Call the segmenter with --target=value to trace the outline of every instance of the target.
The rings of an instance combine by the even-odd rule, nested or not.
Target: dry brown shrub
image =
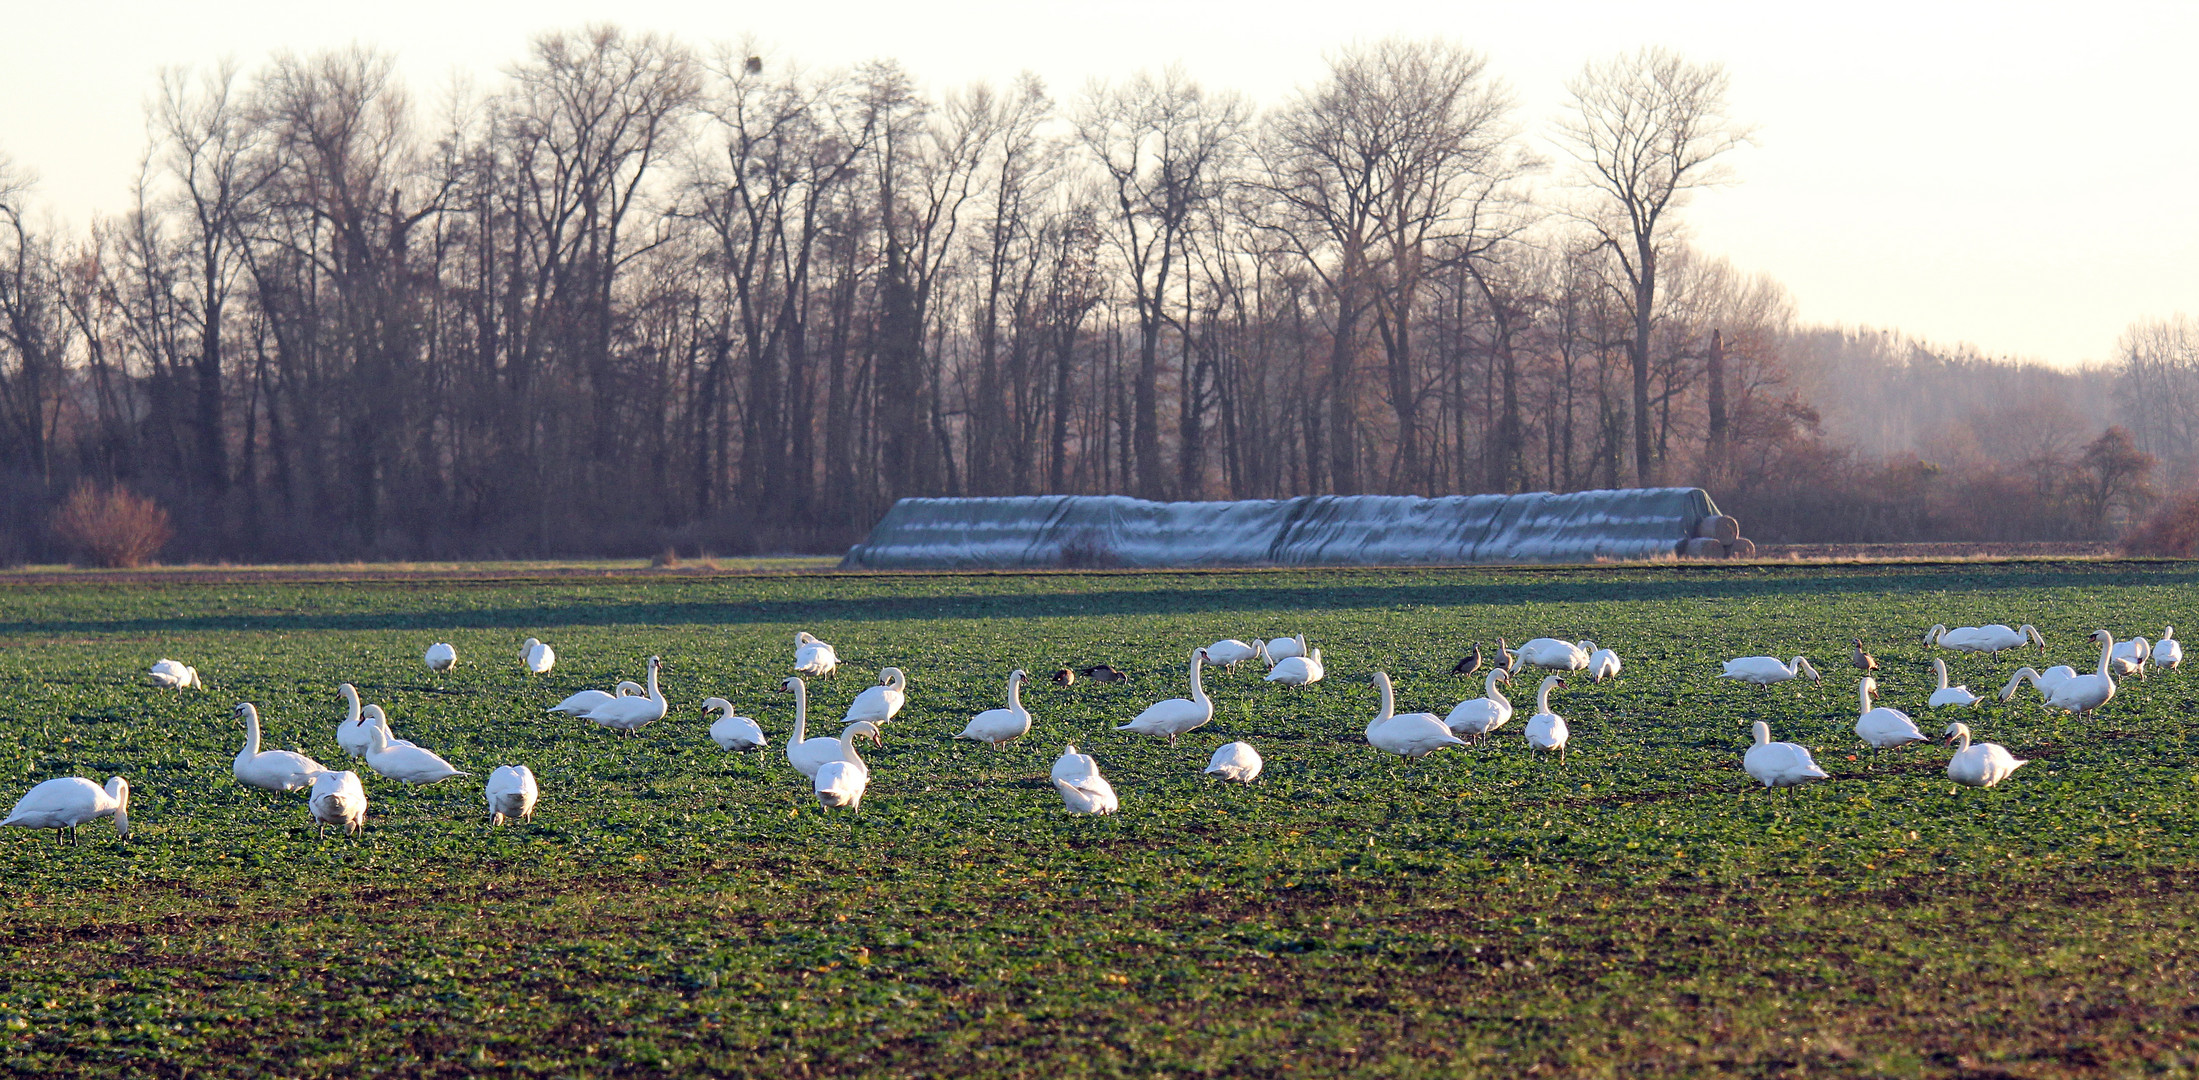
[[[2147,520],[2124,537],[2121,544],[2124,555],[2174,557],[2192,557],[2199,546],[2199,493],[2190,493],[2164,501]]]
[[[152,558],[175,535],[168,512],[151,499],[136,494],[121,486],[102,488],[88,481],[81,481],[55,514],[51,526],[56,537],[73,550],[76,563],[111,568],[135,568]]]

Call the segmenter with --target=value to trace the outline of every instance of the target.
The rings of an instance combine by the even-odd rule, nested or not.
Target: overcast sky
[[[121,208],[145,142],[143,106],[163,65],[207,66],[227,55],[251,69],[276,49],[306,52],[358,42],[395,52],[417,97],[429,102],[458,73],[490,86],[536,31],[604,19],[705,44],[755,35],[776,54],[819,68],[891,56],[935,88],[1035,71],[1064,99],[1092,80],[1177,62],[1206,84],[1239,90],[1264,107],[1320,75],[1325,54],[1346,43],[1398,33],[1446,35],[1484,52],[1520,101],[1522,123],[1540,138],[1561,104],[1564,82],[1588,60],[1654,43],[1729,67],[1734,115],[1757,126],[1756,143],[1732,158],[1738,185],[1704,195],[1686,214],[1698,246],[1785,283],[1806,320],[1875,326],[2061,364],[2107,360],[2129,322],[2199,308],[2199,92],[2190,51],[2199,40],[2199,5],[2152,3],[2038,5],[1926,3],[1766,4],[1437,3],[1178,0],[1092,3],[865,0],[755,4],[674,0],[375,0],[371,2],[11,0],[0,24],[0,153],[39,174],[36,202],[69,226]]]

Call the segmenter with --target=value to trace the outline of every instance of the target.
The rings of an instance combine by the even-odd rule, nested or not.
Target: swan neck
[[[659,688],[658,671],[659,665],[653,661],[649,667],[646,686],[646,696],[654,702],[662,704],[666,701]]]
[[[2096,674],[2103,679],[2111,679],[2110,667],[2111,655],[2114,643],[2111,634],[2103,634],[2101,653]]]
[[[360,719],[362,706],[358,695],[354,687],[347,683],[341,685],[339,689],[347,704],[347,722],[355,723]]]
[[[254,756],[258,755],[261,739],[261,732],[256,710],[248,708],[245,713],[247,731],[245,744],[243,750],[244,756]]]
[[[1768,724],[1762,721],[1756,721],[1753,725],[1754,745],[1766,745],[1771,741]]]
[[[1009,708],[1011,712],[1020,713],[1025,711],[1020,700],[1020,692],[1022,680],[1011,675],[1008,684],[1008,694]]]
[[[1546,714],[1550,712],[1548,699],[1552,686],[1547,681],[1538,687],[1537,700],[1537,712]]]
[[[1394,697],[1390,681],[1386,677],[1375,680],[1380,698],[1380,703],[1377,715],[1367,728],[1370,733],[1394,716]]]
[[[806,684],[799,680],[795,680],[794,690],[796,702],[796,712],[791,745],[800,743],[806,737]]]
[[[1501,668],[1491,670],[1485,681],[1485,696],[1494,701],[1508,703],[1506,698],[1502,695],[1499,689],[1499,676]]]
[[[1941,658],[1935,658],[1933,663],[1938,682],[1938,689],[1945,690],[1949,688],[1949,676],[1945,661]]]
[[[1870,688],[1868,681],[1859,683],[1860,714],[1867,714],[1871,711]],[[1941,678],[1941,689],[1945,688],[1944,676]]]
[[[1194,652],[1190,666],[1189,677],[1191,692],[1191,700],[1203,702],[1207,699],[1203,691],[1202,674],[1202,668],[1204,652]]]

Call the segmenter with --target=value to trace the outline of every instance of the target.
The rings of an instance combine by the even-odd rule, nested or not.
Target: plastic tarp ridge
[[[1042,496],[900,499],[842,562],[844,568],[895,569],[1029,568],[1075,566],[1164,567],[1287,565],[1441,565],[1641,559],[1672,555],[1703,518],[1718,512],[1708,493],[1698,488],[1656,488],[1510,495],[1418,496],[1309,496],[1290,499],[1216,502],[1155,502],[1120,496]]]

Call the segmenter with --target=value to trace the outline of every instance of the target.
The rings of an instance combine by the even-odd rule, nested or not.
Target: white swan
[[[247,729],[246,740],[233,765],[233,775],[239,783],[268,790],[287,791],[310,787],[319,774],[327,771],[324,766],[303,754],[290,751],[260,751],[261,730],[256,707],[251,703],[242,703],[235,707],[233,714],[244,719]]]
[[[164,658],[155,663],[150,670],[151,681],[156,687],[173,689],[188,688],[205,689],[196,669],[173,660]]]
[[[1028,679],[1027,673],[1019,668],[1010,673],[1007,683],[1007,707],[987,710],[973,717],[962,731],[955,738],[987,742],[996,750],[1005,744],[1027,733],[1032,726],[1032,716],[1020,701],[1020,690]]]
[[[1933,663],[1939,687],[1928,698],[1928,708],[1938,708],[1950,706],[1970,707],[1983,703],[1986,699],[1968,691],[1965,685],[1950,686],[1948,669],[1943,658],[1934,658]]]
[[[392,743],[388,727],[377,724],[369,728],[371,740],[365,759],[369,766],[384,777],[415,785],[430,784],[456,776],[467,775],[433,752],[410,743]]]
[[[1308,656],[1310,652],[1304,634],[1294,636],[1272,639],[1264,643],[1266,662],[1271,668],[1290,658]]]
[[[843,730],[841,737],[841,758],[822,763],[814,778],[813,789],[823,810],[838,809],[858,810],[870,778],[870,771],[855,749],[855,738],[861,734],[877,735],[877,726],[867,721],[859,721]]]
[[[373,738],[369,729],[380,727],[394,746],[406,746],[415,745],[408,740],[395,736],[390,720],[379,705],[370,703],[365,706],[362,712],[361,732],[369,747]],[[364,757],[364,749],[359,756]]]
[[[1947,766],[1947,775],[1955,782],[1966,786],[1990,788],[2004,780],[2029,761],[2016,758],[2002,745],[1994,743],[1971,744],[1972,734],[1966,724],[1954,723],[1945,728],[1946,744],[1959,746]]]
[[[807,777],[814,779],[821,767],[829,762],[842,759],[844,746],[852,744],[835,737],[806,738],[806,685],[800,677],[788,677],[781,686],[796,695],[796,716],[792,733],[785,750],[788,761]],[[866,721],[860,721],[843,731],[843,737],[852,739],[852,733],[869,734],[875,742],[879,737],[879,728]]]
[[[1365,731],[1366,741],[1375,748],[1409,759],[1419,758],[1447,746],[1466,745],[1438,718],[1430,713],[1395,714],[1392,681],[1385,672],[1376,671],[1371,679],[1381,698],[1378,712]]]
[[[640,684],[629,680],[618,682],[614,693],[591,689],[579,691],[546,710],[547,713],[577,716],[617,697],[645,694],[645,688]]]
[[[1074,744],[1065,744],[1063,752],[1053,763],[1050,773],[1051,780],[1072,780],[1097,773],[1096,761],[1089,755],[1078,752]]]
[[[2051,694],[2052,688],[2077,675],[2074,669],[2066,665],[2055,665],[2042,673],[2028,666],[2018,668],[1998,694],[1998,700],[2003,703],[2011,701],[2020,686],[2027,681],[2041,692],[2043,698]]]
[[[1809,751],[1798,744],[1771,741],[1768,724],[1760,720],[1753,723],[1754,743],[1744,755],[1744,768],[1750,776],[1768,787],[1793,787],[1830,777],[1814,761]]]
[[[715,711],[724,714],[712,723],[709,730],[710,738],[725,751],[762,750],[768,745],[768,740],[755,720],[748,717],[735,715],[733,705],[726,699],[719,697],[709,697],[702,702],[703,714],[706,719]]]
[[[369,742],[359,697],[354,686],[347,682],[339,684],[337,690],[346,702],[346,718],[339,725],[335,733],[335,740],[341,749],[354,758],[363,756]]]
[[[1095,768],[1073,777],[1054,776],[1051,782],[1062,797],[1068,812],[1074,815],[1104,815],[1116,812],[1119,808],[1119,800],[1112,786]]]
[[[1257,642],[1249,645],[1237,639],[1231,638],[1217,641],[1206,648],[1209,662],[1233,671],[1239,663],[1256,658],[1266,660],[1268,656],[1265,643]]]
[[[869,721],[881,725],[895,717],[905,704],[907,680],[902,670],[897,667],[886,667],[880,671],[880,683],[862,691],[850,705],[842,722]]]
[[[1259,775],[1265,763],[1255,748],[1248,743],[1238,741],[1221,746],[1215,751],[1203,773],[1220,776],[1224,780],[1248,784]]]
[[[1476,735],[1478,741],[1501,727],[1511,719],[1514,713],[1513,705],[1498,689],[1498,682],[1510,682],[1510,674],[1501,667],[1490,670],[1485,680],[1485,693],[1483,697],[1459,702],[1445,718],[1445,725],[1455,733]]]
[[[1814,682],[1821,682],[1820,675],[1805,657],[1797,656],[1785,664],[1770,656],[1754,656],[1724,661],[1721,677],[1730,678],[1760,686],[1767,686],[1806,675]]]
[[[49,779],[36,785],[20,799],[0,825],[55,830],[57,845],[62,842],[65,830],[70,843],[76,842],[76,828],[101,817],[113,817],[119,840],[127,840],[131,833],[128,817],[129,785],[123,777],[113,776],[103,788],[89,780],[77,777]]]
[[[2180,666],[2182,655],[2181,645],[2173,636],[2173,626],[2164,628],[2163,636],[2153,644],[2152,660],[2155,665],[2170,670],[2175,670]]]
[[[1565,720],[1550,709],[1549,700],[1550,690],[1567,685],[1561,676],[1553,674],[1545,677],[1537,689],[1537,711],[1526,724],[1524,732],[1530,746],[1537,750],[1558,752],[1562,767],[1569,739],[1569,728]]]
[[[1592,641],[1583,641],[1579,645],[1590,653],[1588,667],[1592,681],[1598,683],[1609,680],[1614,680],[1619,676],[1622,666],[1621,660],[1614,650],[1607,648],[1600,648]]]
[[[2004,624],[1949,629],[1942,624],[1936,624],[1925,636],[1923,642],[1954,651],[1996,653],[2034,643],[2042,650],[2046,647],[2041,634],[2030,623],[2014,629]]]
[[[531,637],[525,640],[520,650],[520,656],[526,669],[532,674],[545,674],[554,667],[556,656],[554,648]]]
[[[1530,666],[1562,671],[1582,670],[1589,666],[1589,651],[1581,644],[1545,637],[1531,639],[1515,649],[1511,669],[1515,675],[1525,667]]]
[[[1914,742],[1923,742],[1928,740],[1905,713],[1889,707],[1874,707],[1872,701],[1877,692],[1876,680],[1866,676],[1859,683],[1861,705],[1855,732],[1865,743],[1878,750],[1891,749]]]
[[[834,648],[805,631],[797,633],[795,652],[795,672],[815,678],[829,676],[837,670],[838,658]]]
[[[1278,682],[1286,685],[1303,686],[1317,682],[1326,676],[1320,648],[1316,647],[1307,655],[1286,658],[1276,663],[1265,677],[1266,681]]]
[[[363,827],[368,800],[356,771],[324,771],[314,779],[308,798],[309,811],[319,826],[318,835],[324,837],[328,825],[336,825],[344,829],[347,835],[356,835]]]
[[[2111,657],[2114,640],[2106,630],[2096,630],[2090,639],[2101,644],[2101,655],[2095,674],[2076,675],[2044,691],[2046,707],[2066,711],[2081,716],[2102,706],[2114,696],[2116,688],[2110,669]]]
[[[424,662],[431,671],[441,672],[451,670],[457,662],[457,655],[452,644],[439,642],[431,645],[424,653]]]
[[[491,827],[502,826],[507,818],[516,818],[523,822],[531,822],[531,816],[539,797],[539,784],[528,766],[499,765],[489,776],[484,787],[484,797],[491,815]]]
[[[2117,643],[2114,647],[2110,662],[2114,674],[2121,677],[2136,676],[2144,680],[2146,675],[2145,666],[2150,656],[2150,643],[2140,636]]]
[[[1116,726],[1115,730],[1126,730],[1136,734],[1167,736],[1172,747],[1178,736],[1210,722],[1213,714],[1213,704],[1202,689],[1201,668],[1206,659],[1205,649],[1196,649],[1192,652],[1189,669],[1190,697],[1165,700],[1149,706],[1128,723]]]
[[[647,681],[644,695],[621,697],[600,703],[579,716],[604,727],[631,733],[663,717],[669,706],[659,687],[660,657],[650,656],[648,663]]]

